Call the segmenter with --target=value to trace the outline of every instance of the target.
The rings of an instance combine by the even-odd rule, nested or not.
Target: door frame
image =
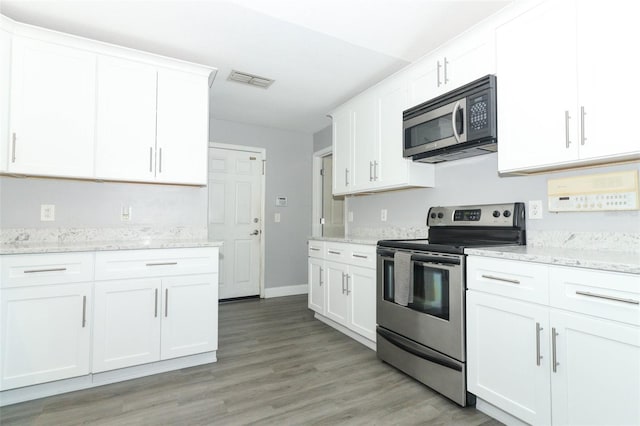
[[[322,237],[322,226],[319,221],[322,217],[322,179],[319,171],[322,169],[323,158],[329,155],[333,155],[333,146],[329,146],[313,153],[312,164],[312,237]],[[343,213],[344,221],[344,227],[345,235],[347,235],[348,229],[348,223],[346,215],[347,205],[347,196],[345,196],[345,200]]]
[[[260,298],[265,298],[265,254],[266,226],[266,206],[265,202],[266,198],[266,178],[267,170],[266,163],[267,159],[266,152],[266,148],[232,144],[213,142],[213,141],[208,144],[207,154],[209,155],[210,149],[222,149],[257,153],[262,155],[263,163],[263,171],[261,181],[261,201],[260,211],[262,219],[261,229],[262,229],[259,252],[260,256],[259,279],[259,292]],[[207,203],[207,230],[209,224],[208,220],[209,216],[209,201]],[[209,171],[207,167],[207,201],[208,201],[208,181]]]

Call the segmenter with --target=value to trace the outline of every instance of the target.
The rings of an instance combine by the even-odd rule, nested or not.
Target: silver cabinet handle
[[[570,140],[570,136],[569,123],[571,116],[570,118],[569,112],[567,109],[565,112],[565,132],[566,148],[569,148],[571,142]]]
[[[345,273],[342,273],[342,294],[345,294]]]
[[[12,134],[12,163],[15,163],[16,159],[16,134],[14,131]]]
[[[322,274],[323,270],[322,272],[322,267],[320,267],[319,270],[319,286],[321,287],[323,285]]]
[[[162,148],[159,148],[159,173],[162,173]]]
[[[160,262],[158,263],[146,263],[146,266],[150,267],[157,266],[165,266],[176,265],[179,263],[177,262]]]
[[[347,297],[349,295],[351,291],[349,289],[349,281],[350,277],[349,274],[346,274],[346,293]]]
[[[440,73],[441,65],[439,59],[437,62],[437,87],[440,87],[441,85]]]
[[[552,366],[553,372],[557,372],[557,367],[559,364],[557,361],[556,339],[558,335],[555,328],[552,328]]]
[[[341,255],[341,252],[330,250],[328,250],[328,253],[337,255]]]
[[[373,179],[373,174],[372,170],[373,166],[373,162],[371,160],[369,163],[369,172],[370,174],[369,179],[370,183]]]
[[[639,300],[622,298],[617,297],[613,296],[605,295],[583,291],[576,291],[576,294],[590,297],[603,299],[621,302],[630,304],[639,305],[640,301]]]
[[[585,132],[585,116],[586,114],[584,106],[581,106],[581,145],[584,145],[587,138],[586,139]]]
[[[537,321],[536,323],[536,365],[540,367],[541,359],[544,357],[541,355],[540,346],[540,334],[543,329]]]
[[[155,295],[154,310],[154,317],[157,318],[158,314],[158,290],[156,287],[155,291]]]
[[[447,68],[448,63],[449,63],[446,57],[444,57],[444,65],[443,69],[444,73],[444,84],[446,84],[449,82]]]
[[[378,180],[378,175],[377,171],[378,167],[378,163],[379,162],[375,161],[373,163],[373,180],[376,181]]]
[[[353,257],[358,258],[364,259],[368,259],[368,256],[355,254],[352,254]]]
[[[349,185],[349,181],[348,176],[349,172],[348,168],[345,168],[345,186],[348,186]]]
[[[483,278],[493,280],[515,284],[520,284],[520,282],[519,280],[504,278],[491,275],[483,275],[485,274],[481,275]]]
[[[319,248],[311,247],[310,246],[310,250],[313,251],[320,251],[320,250]]]
[[[40,269],[28,270],[24,270],[23,273],[35,273],[54,272],[62,272],[67,270],[67,268],[51,268],[47,269]]]
[[[83,296],[83,300],[82,317],[82,328],[85,328],[86,324],[86,302],[87,296]]]
[[[149,160],[149,172],[153,172],[153,147],[150,147]]]
[[[168,289],[165,289],[165,317],[168,317],[168,304],[169,306],[168,299]]]

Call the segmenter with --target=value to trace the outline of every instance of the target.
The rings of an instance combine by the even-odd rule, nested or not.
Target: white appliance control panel
[[[575,211],[604,211],[627,210],[640,210],[640,200],[638,188],[638,171],[628,171],[548,180],[548,210],[552,212]]]

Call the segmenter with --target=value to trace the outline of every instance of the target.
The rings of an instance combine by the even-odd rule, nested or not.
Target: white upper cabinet
[[[640,92],[631,82],[640,70],[640,66],[632,53],[635,48],[632,41],[640,38],[640,29],[634,21],[638,7],[634,2],[618,2],[606,3],[565,1],[561,2],[547,1],[496,28],[499,134],[498,163],[500,172],[515,172],[565,168],[577,165],[602,163],[640,157],[640,144],[638,137],[628,132],[626,123],[632,122],[633,101]]]
[[[165,69],[158,69],[157,122],[157,141],[156,174],[157,180],[167,183],[181,183],[207,185],[207,163],[209,111],[208,106],[208,77]]]
[[[402,142],[402,113],[407,105],[407,80],[403,73],[391,77],[361,94],[342,106],[332,114],[333,122],[334,195],[358,193],[410,187],[430,187],[434,185],[434,166],[429,164],[415,163],[403,157]]]
[[[409,107],[415,106],[484,76],[495,72],[495,50],[493,32],[481,28],[465,34],[453,40],[446,45],[418,61],[407,70],[409,75]]]
[[[196,185],[206,185],[209,109],[209,79],[214,69],[21,24],[0,16],[0,106],[0,173],[72,178]]]
[[[11,122],[8,172],[37,175],[90,178],[94,176],[95,82],[96,54],[55,44],[14,36],[12,47]]]
[[[117,58],[100,56],[98,60],[98,69],[97,78],[98,84],[96,154],[96,177],[102,179],[146,181],[153,181],[155,177],[155,163],[154,159],[156,140],[156,98],[157,72],[155,67],[140,63]]]

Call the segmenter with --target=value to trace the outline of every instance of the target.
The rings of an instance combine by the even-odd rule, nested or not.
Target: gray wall
[[[543,174],[530,176],[499,177],[497,173],[497,153],[472,158],[436,164],[436,188],[421,188],[354,197],[348,197],[347,211],[353,211],[354,221],[348,224],[350,230],[359,227],[414,226],[424,226],[429,206],[477,204],[537,200],[543,200],[543,220],[527,220],[528,230],[552,231],[615,232],[640,232],[640,211],[614,212],[575,212],[549,213],[547,209],[547,179],[628,170],[640,170],[640,164],[631,164]],[[380,211],[383,207],[388,210],[388,222],[380,222]]]
[[[313,151],[316,152],[320,150],[332,146],[332,126],[330,125],[323,129],[313,134]]]
[[[266,178],[265,245],[265,288],[306,284],[307,280],[307,239],[311,234],[312,190],[312,155],[314,147],[312,135],[227,121],[212,119],[210,130],[210,141],[215,142],[266,148],[267,168]],[[275,208],[275,196],[288,196],[288,206]],[[273,215],[278,211],[281,215],[281,223],[275,223]]]
[[[0,228],[114,227],[137,226],[171,227],[175,226],[198,227],[207,227],[207,188],[200,187],[81,181],[53,179],[0,177]],[[54,204],[56,220],[52,222],[40,222],[40,204]],[[120,222],[120,206],[132,206],[132,220],[128,222]]]

